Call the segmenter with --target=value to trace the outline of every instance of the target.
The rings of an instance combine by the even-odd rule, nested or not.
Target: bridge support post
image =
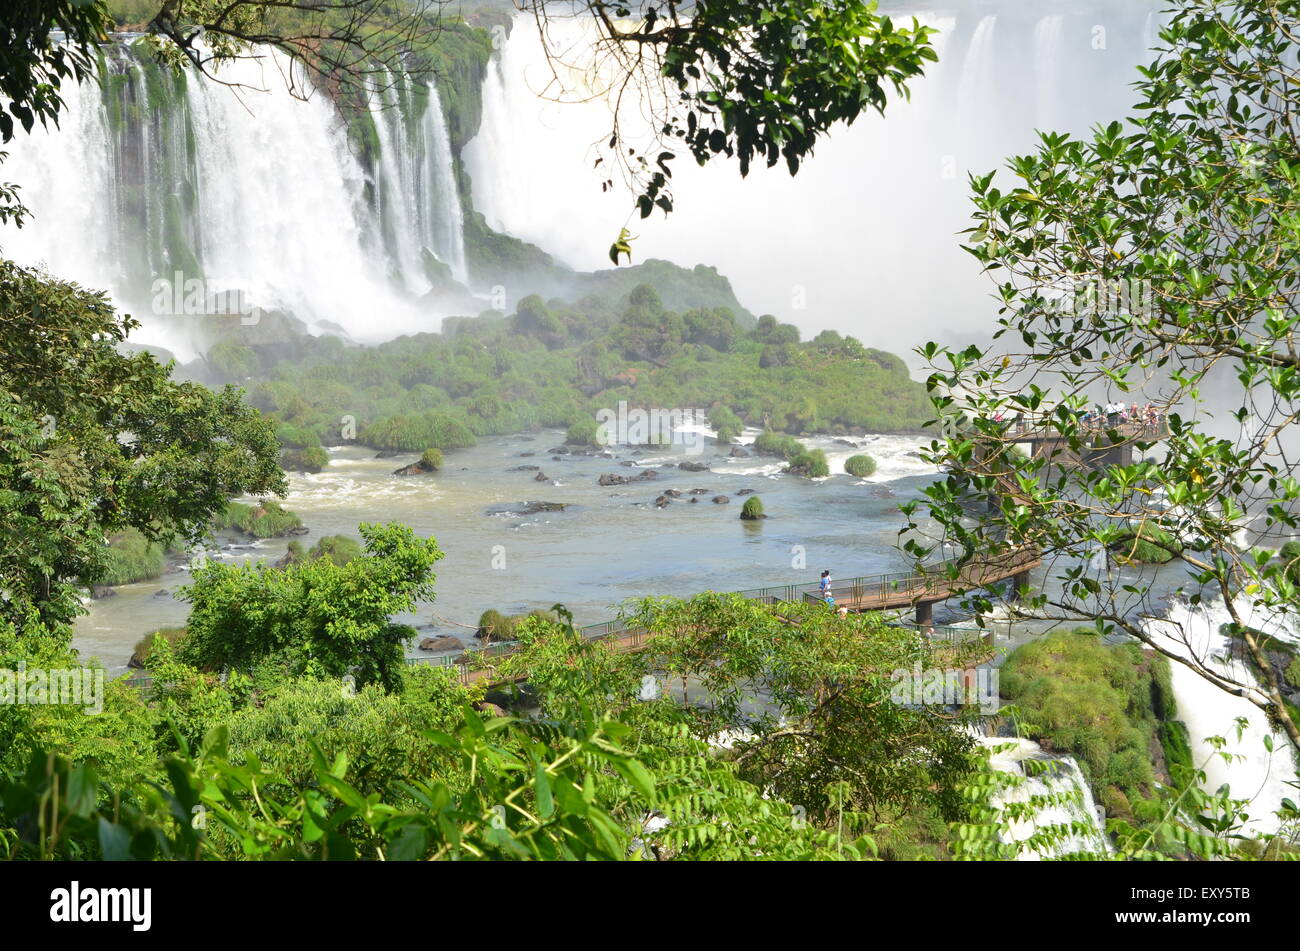
[[[931,625],[933,622],[933,601],[920,601],[916,603],[915,616],[915,622],[918,626]]]
[[[1029,582],[1029,573],[1027,570],[1017,574],[1012,577],[1012,589],[1010,597],[1011,600],[1017,600],[1020,596],[1020,592],[1021,588],[1027,586]]]

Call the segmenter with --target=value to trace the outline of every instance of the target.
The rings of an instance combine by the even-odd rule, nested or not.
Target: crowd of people
[[[1139,425],[1142,435],[1156,435],[1163,429],[1166,414],[1154,403],[1130,404],[1120,401],[1103,404],[1095,404],[1091,409],[1080,411],[1078,417],[1085,430],[1089,432],[1099,432],[1124,426]],[[1037,428],[1037,424],[1018,413],[1009,420],[999,413],[994,416],[995,422],[1008,423],[1010,432],[1014,434]]]
[[[1164,413],[1153,403],[1131,405],[1120,401],[1104,404],[1098,404],[1081,415],[1081,421],[1087,431],[1100,431],[1128,425],[1136,425],[1140,427],[1143,434],[1154,434],[1160,431],[1164,422]]]

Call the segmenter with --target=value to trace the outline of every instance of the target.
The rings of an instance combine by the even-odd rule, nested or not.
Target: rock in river
[[[459,638],[448,635],[443,636],[425,638],[418,643],[421,650],[432,651],[441,651],[460,650],[464,647],[463,643]]]

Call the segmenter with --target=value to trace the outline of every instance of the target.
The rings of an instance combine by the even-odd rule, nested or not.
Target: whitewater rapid
[[[1274,814],[1285,797],[1297,801],[1300,789],[1291,784],[1297,780],[1297,768],[1286,735],[1270,730],[1264,713],[1246,699],[1226,693],[1184,665],[1171,661],[1172,682],[1179,717],[1188,728],[1194,765],[1206,772],[1204,788],[1211,792],[1228,783],[1234,798],[1250,800],[1248,829],[1255,832],[1274,832],[1279,826]],[[1255,688],[1257,679],[1244,662],[1233,657],[1230,637],[1220,630],[1232,620],[1222,601],[1193,606],[1184,600],[1172,603],[1166,618],[1145,621],[1146,632],[1177,656],[1197,659],[1213,671]],[[1300,644],[1295,629],[1245,603],[1238,608],[1245,623],[1290,644]],[[1208,737],[1225,737],[1227,760],[1207,741]],[[1274,752],[1267,751],[1264,738],[1271,737]],[[1238,736],[1237,719],[1246,724]]]
[[[156,283],[181,271],[185,280],[201,279],[208,294],[238,291],[252,307],[287,311],[315,330],[340,331],[360,342],[379,342],[405,333],[439,330],[443,313],[420,297],[432,288],[421,259],[425,249],[449,267],[455,280],[467,279],[461,210],[445,117],[436,88],[393,75],[374,96],[370,116],[383,147],[374,170],[365,169],[348,137],[345,120],[331,100],[295,75],[302,94],[292,96],[283,77],[291,70],[281,54],[266,50],[220,67],[216,83],[187,72],[181,80],[128,51],[125,40],[107,49],[105,78],[61,87],[66,106],[57,126],[39,127],[9,144],[3,179],[16,182],[33,217],[25,227],[0,229],[5,255],[27,265],[44,264],[54,275],[107,291],[118,307],[142,319],[145,328],[132,339],[167,347],[184,359],[195,355],[194,315],[172,313],[156,305]]]

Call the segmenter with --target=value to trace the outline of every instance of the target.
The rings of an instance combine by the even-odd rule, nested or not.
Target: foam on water
[[[1007,832],[1000,838],[1004,843],[1024,842],[1046,827],[1065,826],[1071,828],[1069,833],[1051,843],[1025,848],[1016,856],[1018,860],[1037,860],[1057,858],[1073,853],[1113,853],[1113,848],[1104,831],[1104,816],[1095,803],[1090,787],[1073,757],[1048,755],[1033,741],[1021,738],[980,736],[978,741],[991,751],[989,761],[993,769],[1015,776],[1017,781],[995,793],[991,804],[1000,811],[1011,805],[1038,804],[1030,816],[1009,821]],[[1047,765],[1045,770],[1029,770],[1025,764],[1030,760]]]
[[[1194,764],[1207,772],[1206,788],[1212,791],[1227,783],[1236,799],[1251,799],[1249,829],[1258,832],[1275,832],[1278,824],[1274,814],[1285,796],[1295,800],[1297,771],[1286,736],[1271,731],[1264,713],[1247,699],[1226,693],[1181,663],[1171,661],[1172,679],[1179,717],[1188,727]],[[1146,629],[1161,645],[1180,657],[1194,658],[1213,671],[1258,691],[1258,683],[1251,669],[1232,656],[1231,639],[1221,629],[1233,619],[1221,601],[1194,606],[1182,600],[1171,605],[1167,618],[1147,620]],[[1295,628],[1276,616],[1249,605],[1237,606],[1244,623],[1291,644],[1300,644]],[[1233,756],[1228,763],[1205,738],[1220,735],[1228,740],[1225,751]],[[1246,725],[1239,739],[1235,720],[1244,718]],[[1275,752],[1269,753],[1263,743],[1271,735]]]

